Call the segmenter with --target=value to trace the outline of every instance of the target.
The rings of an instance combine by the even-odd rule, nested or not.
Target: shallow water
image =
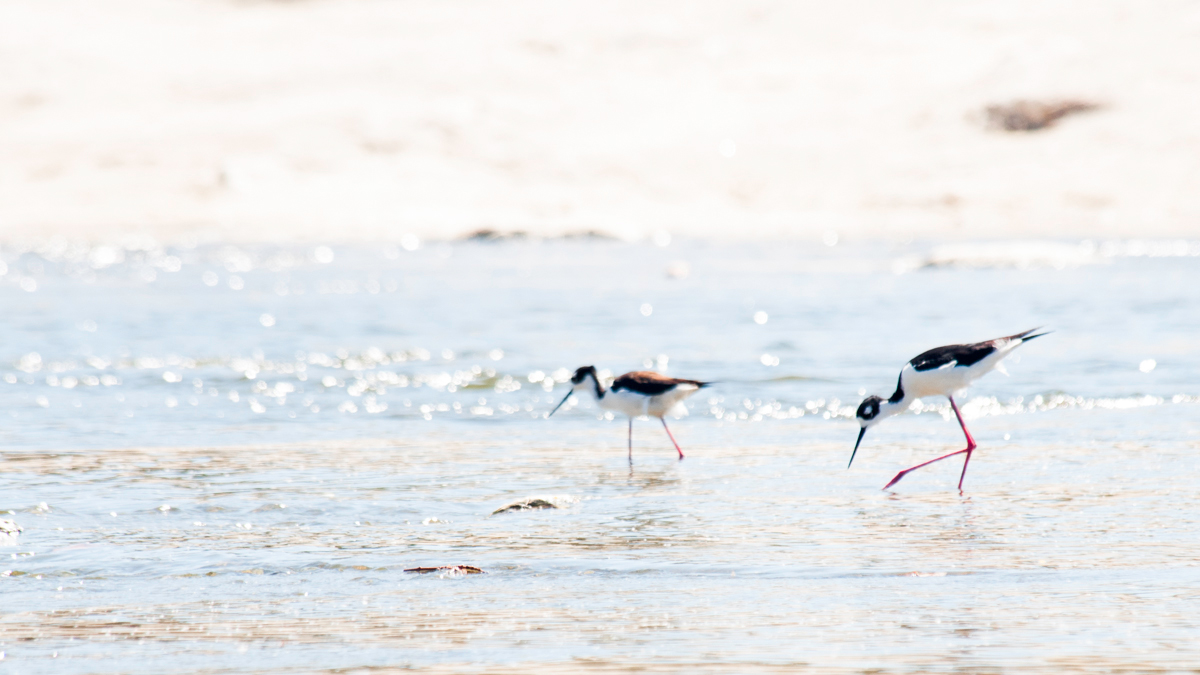
[[[0,402],[6,414],[0,508],[25,531],[5,543],[0,649],[9,672],[298,672],[390,666],[496,672],[664,670],[788,672],[801,665],[829,671],[1188,671],[1200,662],[1197,632],[1200,442],[1200,247],[1193,243],[1080,245],[1089,255],[1057,263],[1027,258],[948,261],[920,245],[893,248],[676,242],[666,247],[599,241],[533,241],[389,247],[162,248],[143,242],[89,249],[64,242],[3,251]],[[851,471],[845,467],[857,430],[849,417],[863,392],[889,394],[903,361],[933,345],[993,337],[1044,324],[1056,332],[1026,346],[968,393],[964,411],[980,446],[959,496],[957,459],[914,473],[889,492],[879,490],[900,468],[962,446],[945,401],[931,401],[870,431]],[[657,422],[635,422],[634,466],[625,462],[625,426],[582,401],[545,420],[572,368],[590,363],[613,372],[650,367],[719,383],[690,400],[689,416],[669,423],[689,457],[680,463]],[[490,515],[509,501],[561,495],[566,508]],[[453,564],[479,565],[485,575],[407,574],[406,567]]]

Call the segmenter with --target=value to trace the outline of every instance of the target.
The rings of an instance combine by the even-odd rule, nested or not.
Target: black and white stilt
[[[939,395],[947,397],[967,440],[966,448],[906,469],[898,473],[883,489],[888,489],[910,472],[946,458],[966,453],[966,457],[958,485],[960,493],[969,460],[977,445],[967,428],[953,395],[966,388],[975,380],[994,369],[1005,372],[1001,361],[1020,345],[1045,334],[1033,329],[1022,333],[977,343],[944,346],[929,350],[910,360],[902,369],[895,392],[887,399],[872,395],[863,400],[856,413],[860,431],[848,469],[867,430],[886,418],[904,411],[918,398]]]
[[[632,429],[633,419],[638,416],[658,417],[682,460],[685,456],[665,421],[665,415],[686,399],[710,383],[693,380],[671,378],[652,371],[637,371],[624,374],[614,380],[611,387],[607,390],[599,380],[594,366],[579,367],[571,379],[572,388],[562,400],[547,417],[552,415],[575,393],[591,395],[601,408],[629,416],[628,433],[629,459],[632,463]]]

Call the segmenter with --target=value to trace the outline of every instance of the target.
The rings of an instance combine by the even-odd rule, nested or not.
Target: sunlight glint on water
[[[0,359],[4,446],[0,509],[24,531],[0,540],[6,608],[0,648],[13,672],[107,672],[138,667],[161,671],[438,666],[491,663],[565,671],[673,663],[740,672],[786,670],[805,663],[827,669],[966,670],[987,666],[1046,670],[1177,669],[1197,663],[1197,451],[1200,447],[1200,293],[1194,245],[1093,244],[1094,263],[1060,269],[919,264],[924,250],[736,244],[534,242],[370,248],[58,247],[0,252],[6,317]],[[934,345],[994,337],[1044,324],[1055,333],[1027,346],[972,389],[963,407],[979,445],[961,497],[952,463],[914,473],[888,494],[878,489],[899,469],[962,443],[945,400],[927,400],[869,433],[851,471],[844,469],[856,432],[851,416],[863,393],[889,394],[903,361]],[[689,458],[679,463],[658,423],[635,422],[634,467],[625,463],[624,424],[581,400],[546,420],[572,369],[590,363],[611,375],[643,367],[719,383],[689,401],[689,416],[671,424]],[[562,509],[490,514],[514,499],[565,496]],[[406,567],[477,564],[486,575],[405,574]]]

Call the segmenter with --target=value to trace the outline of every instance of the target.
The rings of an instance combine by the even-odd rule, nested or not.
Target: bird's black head
[[[584,366],[577,369],[571,379],[572,384],[579,384],[583,382],[589,374],[594,378],[596,378],[596,370],[594,366]]]
[[[558,409],[562,407],[575,391],[581,391],[587,389],[586,385],[581,387],[590,374],[595,384],[597,398],[601,395],[599,381],[594,366],[583,366],[576,370],[570,381],[572,386],[560,402],[547,416],[547,418],[553,415]]]
[[[880,419],[881,407],[884,401],[881,397],[873,395],[864,399],[856,411],[856,418],[860,425],[860,430],[848,467],[849,468],[852,463],[858,448],[868,428]]]
[[[856,417],[862,426],[867,426],[879,415],[883,401],[881,397],[873,395],[864,399],[856,411]]]

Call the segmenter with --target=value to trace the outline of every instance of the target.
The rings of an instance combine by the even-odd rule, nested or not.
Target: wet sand
[[[845,444],[764,444],[753,430],[739,430],[743,443],[694,444],[683,463],[652,442],[632,472],[609,436],[616,424],[560,431],[562,443],[461,443],[434,436],[409,442],[93,451],[86,464],[66,464],[59,452],[17,457],[7,476],[31,495],[58,493],[54,503],[17,512],[29,530],[16,557],[5,564],[4,650],[19,672],[108,672],[131,658],[155,671],[284,672],[399,667],[445,672],[653,672],[697,668],[702,672],[783,672],[804,665],[826,672],[1020,669],[1025,672],[1179,671],[1199,657],[1194,641],[1196,503],[1186,485],[1197,468],[1194,449],[1179,448],[1130,465],[1126,447],[989,444],[976,456],[967,496],[955,494],[956,465],[913,477],[895,494],[877,490],[886,473],[922,453],[895,441],[879,443],[855,473],[844,471]],[[553,489],[582,498],[566,509],[490,515],[498,505]],[[484,575],[409,574],[409,566],[478,564]],[[91,512],[98,499],[116,515]]]

